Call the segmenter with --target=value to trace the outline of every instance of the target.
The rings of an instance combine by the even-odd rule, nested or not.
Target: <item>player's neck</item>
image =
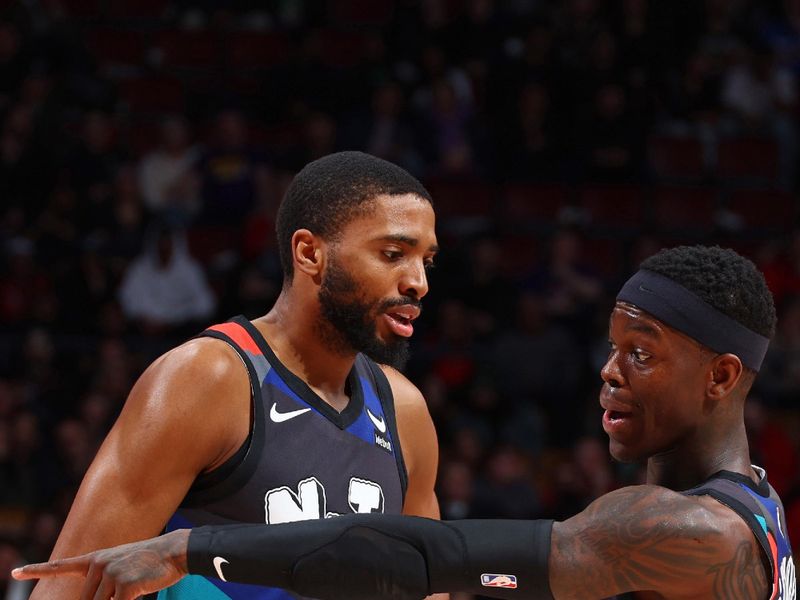
[[[302,306],[282,293],[275,305],[267,315],[255,320],[254,324],[266,339],[276,356],[286,368],[299,377],[321,398],[337,410],[342,411],[346,406],[349,399],[346,392],[346,381],[355,361],[355,354],[345,355],[332,351],[324,342],[315,330],[314,321],[317,312],[309,307]]]
[[[751,467],[748,444],[743,424],[739,427],[701,436],[696,436],[696,440],[690,440],[669,451],[650,457],[647,464],[647,483],[666,487],[675,490],[685,490],[700,484],[719,471],[724,470],[743,474],[755,480],[755,475]]]

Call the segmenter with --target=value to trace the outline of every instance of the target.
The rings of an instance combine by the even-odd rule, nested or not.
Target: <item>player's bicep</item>
[[[246,375],[231,378],[224,372],[229,366],[225,358],[209,361],[207,356],[197,354],[199,343],[167,355],[152,365],[134,386],[119,418],[101,447],[85,477],[66,523],[59,545],[73,552],[93,549],[103,544],[124,542],[158,534],[180,502],[196,476],[226,450],[227,424],[234,420],[215,413],[226,396],[250,398]]]
[[[419,390],[404,377],[395,371],[387,369],[386,372],[392,386],[395,402],[398,432],[408,474],[408,483],[403,510],[404,514],[438,519],[440,515],[438,503],[434,490],[438,466],[438,441],[435,429],[424,399]]]
[[[702,502],[656,486],[635,486],[615,491],[598,499],[583,512],[568,520],[554,525],[551,544],[550,581],[554,594],[559,600],[611,596],[627,592],[650,590],[675,598],[694,598],[705,593],[710,598],[754,599],[763,597],[766,591],[764,573],[752,535],[741,520],[734,515],[708,509]]]

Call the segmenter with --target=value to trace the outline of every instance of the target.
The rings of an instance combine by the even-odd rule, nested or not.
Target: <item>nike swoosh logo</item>
[[[224,576],[221,568],[223,564],[229,564],[229,561],[219,556],[218,556],[213,559],[213,565],[219,577],[222,581],[227,582],[226,578]]]
[[[307,412],[311,410],[310,408],[305,408],[287,412],[284,413],[278,412],[276,403],[273,403],[270,412],[270,418],[273,422],[277,423],[281,423],[287,421]]]
[[[655,292],[641,284],[638,287],[639,290],[650,294],[655,294]]]
[[[379,418],[372,414],[370,410],[367,407],[366,411],[367,415],[377,429],[382,433],[386,433],[386,424],[383,417]]]

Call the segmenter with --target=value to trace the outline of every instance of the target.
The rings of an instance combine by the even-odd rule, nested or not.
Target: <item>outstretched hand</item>
[[[154,538],[97,551],[73,558],[58,559],[43,563],[27,565],[13,570],[12,576],[19,580],[55,577],[85,577],[81,600],[133,600],[142,595],[158,591],[175,583],[187,574],[187,549],[190,530],[184,529]]]

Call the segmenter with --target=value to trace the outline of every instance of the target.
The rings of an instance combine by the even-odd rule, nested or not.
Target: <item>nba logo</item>
[[[485,587],[494,587],[510,589],[517,589],[517,577],[513,575],[501,574],[481,574],[481,584]]]

